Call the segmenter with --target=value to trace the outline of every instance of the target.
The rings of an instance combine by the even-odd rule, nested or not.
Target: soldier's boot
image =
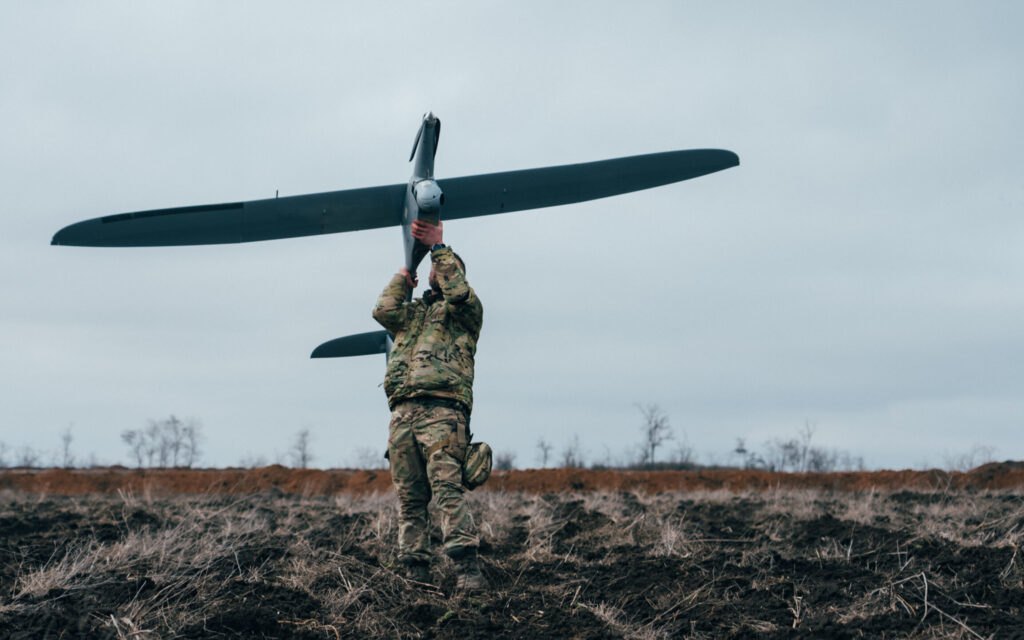
[[[456,578],[456,589],[460,591],[474,592],[481,591],[487,588],[488,584],[484,576],[481,571],[476,550],[472,549],[460,557],[455,559],[457,580]]]
[[[425,561],[410,561],[405,563],[405,567],[404,576],[409,580],[418,583],[428,585],[433,585],[433,580],[431,574],[429,563]]]

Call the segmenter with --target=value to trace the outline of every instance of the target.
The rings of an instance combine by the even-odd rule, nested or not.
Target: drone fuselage
[[[430,248],[415,240],[411,232],[411,224],[418,219],[435,225],[439,223],[441,206],[444,201],[444,195],[434,178],[434,163],[440,132],[440,120],[431,113],[425,115],[415,139],[411,155],[413,166],[413,172],[407,187],[402,218],[402,229],[405,253],[405,266],[413,275]]]

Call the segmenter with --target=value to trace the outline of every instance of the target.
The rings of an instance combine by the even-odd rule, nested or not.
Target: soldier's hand
[[[400,274],[404,276],[407,284],[411,287],[415,288],[418,284],[418,278],[413,274],[411,274],[407,268],[403,266],[399,271]]]
[[[415,220],[412,224],[411,234],[423,244],[429,247],[443,242],[443,224],[440,220],[437,225],[434,225],[422,220]]]

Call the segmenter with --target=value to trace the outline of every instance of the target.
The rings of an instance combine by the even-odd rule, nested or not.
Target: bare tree
[[[693,448],[690,444],[684,431],[681,439],[678,440],[676,446],[672,452],[670,458],[670,462],[674,467],[681,468],[686,468],[693,467],[695,463],[696,454]]]
[[[866,468],[864,460],[862,456],[855,456],[846,451],[838,453],[838,458],[836,464],[837,469],[849,471],[864,471]]]
[[[745,443],[745,439],[737,437],[736,440],[736,445],[734,449],[733,453],[741,457],[741,459],[745,458],[748,452]]]
[[[38,465],[40,458],[40,454],[28,446],[24,446],[19,452],[16,465],[17,467],[33,468]]]
[[[788,439],[779,438],[765,443],[765,451],[763,457],[753,452],[744,451],[740,453],[738,446],[736,453],[746,454],[745,465],[748,468],[759,468],[775,471],[806,472],[830,472],[838,470],[863,470],[865,465],[862,457],[852,455],[848,452],[812,446],[812,440],[817,428],[813,422],[807,421],[795,437]],[[739,440],[740,446],[744,442]]]
[[[303,429],[297,433],[291,451],[294,467],[306,469],[314,457],[310,449],[311,439],[310,429]]]
[[[179,459],[184,447],[184,434],[183,430],[184,424],[175,415],[171,414],[168,418],[158,423],[160,427],[160,450],[161,466],[166,466],[177,467],[179,463]]]
[[[794,471],[798,470],[801,456],[801,443],[797,438],[792,438],[787,440],[779,439],[766,443],[765,448],[765,459],[766,467],[772,471]]]
[[[763,464],[756,453],[747,449],[745,438],[741,438],[737,437],[735,447],[732,454],[739,457],[741,466],[747,469],[763,467]]]
[[[139,429],[130,429],[122,432],[121,437],[122,441],[129,447],[129,452],[135,458],[136,468],[141,468],[144,462],[145,442],[145,434],[143,430]]]
[[[838,466],[839,456],[838,452],[816,447],[808,449],[804,470],[811,472],[827,472],[835,470]]]
[[[669,424],[668,417],[657,404],[649,404],[645,406],[637,405],[643,416],[643,422],[641,429],[643,436],[641,459],[641,464],[651,465],[656,462],[655,456],[657,448],[673,438],[672,430]]]
[[[158,466],[162,468],[179,466],[179,460],[184,448],[184,423],[172,413],[168,418],[160,420],[151,420],[146,434],[150,440],[150,448],[154,451]]]
[[[381,469],[387,467],[387,462],[380,448],[374,447],[364,447],[355,448],[354,455],[354,468],[371,470],[372,469]]]
[[[182,427],[182,449],[180,463],[185,467],[190,468],[199,461],[201,454],[199,446],[199,442],[202,438],[201,433],[201,426],[196,419],[189,419]]]
[[[4,468],[8,467],[7,454],[9,450],[5,442],[0,442],[0,468]]]
[[[516,454],[513,452],[505,452],[494,455],[494,469],[499,470],[510,470],[515,468],[515,462]]]
[[[160,460],[161,449],[160,444],[160,429],[159,424],[155,421],[151,420],[143,433],[144,451],[146,459],[146,466],[151,468],[155,466],[165,466],[164,462]],[[153,464],[155,460],[157,465]]]
[[[247,454],[239,460],[238,466],[242,468],[257,468],[267,466],[267,460],[264,456],[260,456],[251,454]]]
[[[604,449],[604,453],[601,459],[592,461],[590,465],[590,469],[613,469],[622,466],[614,458],[611,450],[606,443],[601,447]]]
[[[811,421],[805,421],[804,427],[798,434],[800,439],[799,464],[798,471],[805,472],[809,470],[810,455],[812,454],[811,441],[816,430],[816,426]],[[827,455],[823,455],[819,454],[815,454],[818,458],[817,463],[820,464],[827,462]],[[834,467],[834,458],[831,465]]]
[[[994,461],[995,447],[987,446],[976,444],[967,452],[956,455],[950,454],[943,455],[945,468],[951,470],[967,471],[976,467]]]
[[[176,467],[181,466],[190,467],[198,461],[200,456],[199,445],[201,438],[201,427],[195,419],[183,421],[172,414],[165,420],[150,420],[146,428],[122,431],[121,439],[129,448],[130,454],[135,460],[137,467]]]
[[[743,468],[748,469],[762,469],[767,467],[767,465],[761,456],[755,452],[748,449],[744,438],[736,438],[736,445],[732,453],[740,457]]]
[[[72,468],[74,465],[74,457],[71,451],[72,436],[71,431],[71,426],[68,426],[61,434],[61,459],[60,463],[63,468]]]
[[[561,464],[562,468],[580,468],[584,466],[584,456],[578,434],[574,434],[571,440],[562,451]]]
[[[538,450],[538,455],[542,468],[546,468],[548,465],[549,457],[553,448],[551,444],[547,442],[544,438],[540,438],[537,443],[536,446]]]

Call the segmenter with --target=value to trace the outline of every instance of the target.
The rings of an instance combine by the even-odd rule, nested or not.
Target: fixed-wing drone
[[[412,222],[420,219],[437,225],[442,213],[447,220],[548,207],[596,199],[651,188],[705,175],[739,165],[739,157],[731,151],[712,149],[680,150],[583,163],[444,179],[434,178],[434,161],[440,134],[440,120],[428,112],[423,118],[410,154],[413,170],[409,183],[268,199],[151,210],[111,215],[75,223],[58,231],[51,240],[54,245],[97,246],[157,246],[237,243],[351,231],[401,225],[403,235],[406,267],[413,275],[429,248],[411,236]],[[331,340],[317,347],[310,357],[319,358],[389,353],[392,339],[385,331],[373,331]]]

